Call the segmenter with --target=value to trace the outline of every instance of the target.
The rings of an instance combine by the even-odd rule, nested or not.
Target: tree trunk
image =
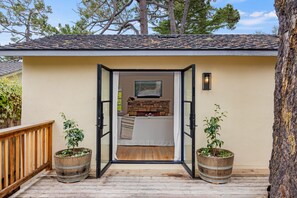
[[[297,197],[297,55],[297,0],[275,0],[275,4],[276,12],[279,18],[279,28],[280,42],[279,51],[275,74],[274,112],[273,141],[273,148],[270,163],[270,176],[269,180],[271,184],[271,197]]]
[[[29,13],[27,21],[25,25],[26,26],[25,33],[25,41],[28,42],[31,40],[31,34],[30,25],[32,22],[31,23],[31,18],[33,13],[32,12],[34,11],[30,10],[30,13]]]
[[[179,32],[180,34],[184,34],[186,22],[187,22],[187,18],[189,9],[190,0],[185,0],[184,6],[183,15],[181,22],[180,30]]]
[[[144,35],[148,34],[148,27],[147,10],[147,1],[145,0],[138,0],[140,12],[140,27],[141,31],[140,31],[142,35]]]
[[[170,30],[171,34],[177,34],[176,28],[176,24],[174,12],[174,0],[169,0],[168,3],[169,18],[170,22]]]

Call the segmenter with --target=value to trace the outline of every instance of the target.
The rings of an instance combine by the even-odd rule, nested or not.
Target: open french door
[[[195,126],[196,128],[195,119],[195,65],[190,65],[189,67],[185,68],[182,72],[182,128],[182,163],[185,168],[194,179],[195,175]]]
[[[96,141],[97,139],[96,146],[96,177],[98,178],[102,176],[102,175],[107,169],[110,166],[112,157],[112,98],[112,71],[108,68],[104,66],[99,64],[97,70],[98,79],[97,84],[97,136]]]

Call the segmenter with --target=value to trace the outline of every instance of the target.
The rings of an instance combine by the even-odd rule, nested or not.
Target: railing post
[[[0,190],[2,190],[2,175],[3,177],[2,170],[2,164],[4,156],[2,154],[2,140],[0,137]]]
[[[48,130],[48,154],[49,168],[48,166],[47,170],[52,170],[52,125],[49,125]]]

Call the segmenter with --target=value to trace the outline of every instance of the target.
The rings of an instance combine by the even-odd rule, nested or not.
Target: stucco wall
[[[220,104],[222,108],[228,112],[228,116],[222,124],[222,138],[225,142],[224,147],[231,150],[235,153],[235,168],[268,168],[268,162],[270,157],[272,142],[273,104],[274,74],[274,67],[276,59],[271,57],[145,57],[24,57],[23,78],[23,100],[22,123],[27,124],[52,119],[56,120],[54,125],[53,148],[56,151],[65,147],[62,130],[62,121],[59,115],[60,112],[65,112],[69,117],[77,120],[81,128],[85,130],[85,140],[82,145],[95,150],[96,138],[96,92],[97,64],[101,63],[111,68],[132,69],[181,69],[191,64],[196,64],[196,98],[197,130],[196,147],[205,146],[205,136],[203,132],[203,117],[212,115],[214,104]],[[201,78],[203,72],[211,72],[213,77],[212,91],[202,91]],[[95,153],[94,151],[92,163],[95,164]]]

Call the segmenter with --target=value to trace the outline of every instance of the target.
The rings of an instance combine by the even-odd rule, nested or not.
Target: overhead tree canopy
[[[222,8],[214,8],[211,4],[212,0],[129,0],[119,1],[115,0],[82,0],[82,2],[78,9],[81,18],[78,23],[82,27],[88,31],[92,31],[97,34],[103,34],[108,31],[118,34],[122,34],[128,32],[138,34],[149,34],[148,27],[152,27],[155,32],[162,34],[208,34],[222,28],[234,29],[240,18],[239,12],[229,4]]]
[[[46,6],[43,0],[20,0],[16,1],[12,0],[0,0],[0,33],[7,33],[11,35],[11,39],[13,42],[28,41],[35,36],[41,36],[46,34],[46,30],[48,26],[48,14],[52,13],[51,6]]]
[[[174,6],[174,10],[177,29],[179,34],[209,34],[213,32],[222,28],[234,29],[240,18],[238,10],[234,9],[232,5],[228,4],[222,8],[216,8],[211,5],[211,0],[189,0],[189,4],[188,6],[185,0],[176,0]],[[160,21],[160,22],[153,30],[161,34],[170,34],[170,23],[168,19]],[[188,9],[188,13],[186,15],[185,9]]]
[[[139,21],[139,16],[132,15],[136,12],[136,7],[132,5],[133,0],[125,0],[121,1],[113,0],[82,0],[82,1],[78,8],[78,12],[80,16],[80,20],[77,23],[85,30],[94,32],[96,34],[104,34],[108,30],[119,34],[124,32],[128,30],[131,30],[137,33],[140,31],[132,24]]]
[[[275,0],[275,7],[279,20],[279,35],[280,41],[278,57],[276,66],[275,77],[274,109],[273,143],[273,149],[270,162],[270,169],[271,197],[282,197],[286,198],[297,197],[297,55],[297,11],[297,0]]]
[[[78,23],[76,23],[73,25],[66,24],[63,26],[62,24],[58,24],[58,26],[56,27],[49,26],[46,31],[50,35],[58,34],[65,35],[85,34],[92,34],[92,32],[85,29],[81,27],[80,27]]]

